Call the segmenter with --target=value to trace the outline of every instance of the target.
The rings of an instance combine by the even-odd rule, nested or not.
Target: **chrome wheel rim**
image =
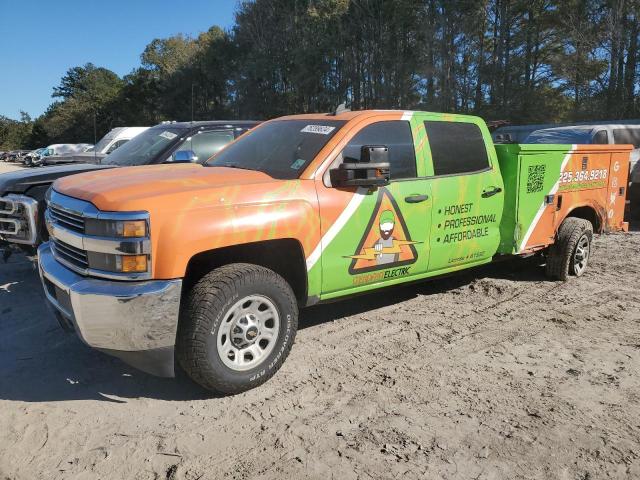
[[[590,243],[588,237],[584,234],[579,240],[574,253],[574,272],[578,277],[583,273],[586,268],[588,262],[590,250]]]
[[[272,301],[266,297],[259,295],[251,295],[243,298],[238,301],[227,311],[218,331],[217,338],[217,348],[220,359],[227,367],[235,371],[244,371],[249,370],[259,365],[268,357],[275,347],[280,328],[280,317],[277,309]]]

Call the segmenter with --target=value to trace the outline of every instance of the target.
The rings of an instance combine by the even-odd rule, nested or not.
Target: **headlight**
[[[120,237],[125,238],[142,237],[146,237],[148,232],[147,224],[146,220],[113,220],[91,219],[85,219],[85,233],[88,235],[104,237]]]

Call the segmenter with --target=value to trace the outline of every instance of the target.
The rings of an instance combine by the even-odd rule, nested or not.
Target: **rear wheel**
[[[264,267],[248,264],[231,264],[217,269],[204,276],[190,291],[183,304],[177,341],[177,357],[181,366],[192,379],[207,389],[223,393],[234,394],[253,388],[263,383],[276,373],[286,358],[293,344],[297,328],[298,312],[296,298],[290,286],[280,275]]]
[[[584,273],[587,267],[592,251],[593,226],[588,220],[570,217],[565,219],[558,230],[556,241],[548,250],[545,270],[548,277],[552,279],[567,281],[570,275],[579,277]]]

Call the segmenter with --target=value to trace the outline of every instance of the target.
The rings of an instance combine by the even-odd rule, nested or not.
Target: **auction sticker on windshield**
[[[301,131],[301,132],[306,133],[314,133],[319,134],[326,135],[330,133],[334,130],[335,130],[335,127],[330,126],[316,125],[306,125]]]
[[[177,137],[177,134],[174,133],[169,131],[164,131],[158,136],[160,136],[167,139],[172,140]]]

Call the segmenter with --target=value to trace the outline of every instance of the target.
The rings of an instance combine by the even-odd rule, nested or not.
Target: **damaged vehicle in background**
[[[47,150],[46,146],[45,148],[41,148],[33,150],[24,156],[22,162],[26,166],[35,166],[40,164],[40,160]]]
[[[9,163],[21,162],[24,156],[28,154],[30,152],[27,150],[12,150],[14,151],[5,152],[5,153],[2,158],[4,162],[11,162]]]
[[[93,146],[92,144],[82,143],[77,144],[52,144],[42,149],[37,160],[34,158],[29,166],[38,166],[44,164],[47,157],[58,156],[68,156],[85,151]]]

